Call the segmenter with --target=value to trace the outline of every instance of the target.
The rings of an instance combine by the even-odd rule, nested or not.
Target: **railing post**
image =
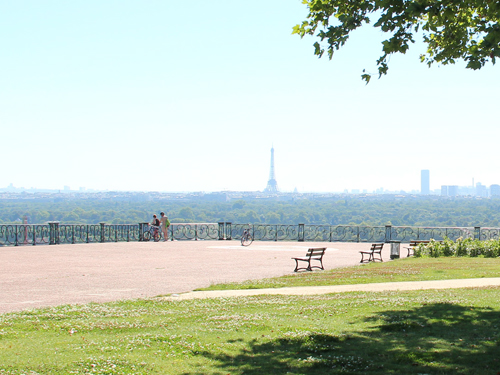
[[[385,233],[385,243],[389,243],[391,241],[392,237],[392,225],[386,225],[385,228],[386,228]]]
[[[50,245],[54,244],[53,237],[54,235],[53,222],[48,222],[49,228],[48,234],[49,236],[49,242],[48,240],[49,245]]]
[[[225,235],[224,230],[224,222],[218,222],[218,240],[224,240]]]
[[[15,234],[14,232],[15,238],[15,242],[14,240],[15,246],[16,246],[20,245],[18,243],[18,226],[17,224],[14,226],[15,230]]]
[[[100,223],[100,232],[101,230],[100,237],[100,242],[103,243],[105,242],[105,223]]]
[[[474,227],[474,239],[479,240],[480,240],[480,235],[481,227]]]
[[[89,235],[90,225],[87,224],[86,227],[86,243],[89,243]]]
[[[305,238],[305,229],[304,224],[299,223],[298,226],[298,242],[304,242]]]
[[[72,225],[72,244],[75,244],[75,225]]]
[[[232,238],[232,233],[231,222],[227,222],[225,223],[226,225],[226,240],[231,240]]]
[[[58,229],[59,223],[57,222],[53,222],[52,225],[53,232],[52,237],[52,244],[56,244],[59,242],[58,239],[59,231],[59,227]]]
[[[138,223],[139,225],[139,241],[142,242],[144,241],[144,233],[145,229],[144,229],[147,224],[148,226],[148,223]]]
[[[130,242],[130,233],[131,225],[126,225],[127,231],[127,242]]]
[[[50,245],[59,244],[59,222],[49,222],[49,243]]]
[[[32,225],[33,231],[33,246],[37,245],[36,244],[36,225],[34,225],[36,224]]]
[[[195,241],[199,240],[198,239],[198,226],[199,225],[195,224]]]
[[[361,227],[357,226],[357,243],[361,242],[360,241],[360,228]]]

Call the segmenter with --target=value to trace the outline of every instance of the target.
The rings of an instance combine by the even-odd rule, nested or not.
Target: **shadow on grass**
[[[220,370],[220,374],[246,374],[250,375],[279,374],[335,374],[339,373],[360,374],[500,374],[500,312],[494,310],[460,306],[447,303],[425,305],[414,309],[401,311],[391,310],[379,313],[362,320],[370,326],[364,331],[349,332],[339,335],[306,332],[291,334],[274,339],[259,338],[248,342],[246,348],[234,354],[215,354],[207,351],[201,354],[212,362]]]

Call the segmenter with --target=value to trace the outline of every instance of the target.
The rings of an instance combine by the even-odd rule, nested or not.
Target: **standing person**
[[[163,212],[160,213],[161,219],[160,218],[161,227],[164,237],[164,241],[167,241],[168,239],[168,228],[170,225],[170,223],[167,216]]]
[[[158,235],[158,231],[160,224],[160,220],[158,219],[156,214],[153,214],[153,221],[151,222],[151,226],[153,226],[154,237],[157,237]]]

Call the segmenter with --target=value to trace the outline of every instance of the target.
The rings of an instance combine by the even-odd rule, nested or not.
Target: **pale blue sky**
[[[499,134],[498,93],[500,70],[490,65],[478,72],[466,71],[462,64],[428,68],[418,60],[423,45],[414,45],[408,54],[391,58],[389,75],[365,85],[360,78],[363,68],[375,73],[383,36],[370,26],[356,32],[332,61],[313,56],[313,40],[292,35],[292,27],[306,18],[307,10],[300,0],[210,0],[175,1],[171,0],[70,1],[0,0],[0,125],[2,138],[0,188],[12,183],[16,186],[62,189],[66,184],[73,189],[188,191],[264,190],[269,174],[270,147],[274,144],[277,182],[283,191],[342,191],[346,189],[420,189],[420,169],[430,169],[432,190],[444,185],[470,185],[473,179],[486,185],[500,182],[497,147]]]

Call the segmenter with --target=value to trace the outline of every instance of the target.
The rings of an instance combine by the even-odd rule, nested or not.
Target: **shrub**
[[[441,243],[436,241],[433,239],[432,238],[427,246],[429,250],[429,254],[430,256],[435,258],[441,256],[442,252],[442,245]]]
[[[455,255],[455,249],[454,242],[451,240],[447,238],[445,238],[443,242],[443,247],[442,245],[443,251],[443,256],[447,256],[447,257]]]
[[[483,246],[482,253],[485,257],[496,257],[500,256],[500,241],[496,240],[489,240],[483,242]]]
[[[458,238],[455,244],[455,255],[458,256],[467,256],[467,248],[471,241],[471,239],[470,238],[462,239],[461,237],[459,238]]]
[[[483,243],[479,241],[475,240],[470,244],[470,245],[467,250],[468,250],[468,255],[471,257],[477,257],[483,254]]]
[[[414,249],[414,257],[438,257],[442,256],[473,257],[496,257],[500,256],[500,240],[494,240],[482,241],[470,238],[458,238],[455,242],[447,238],[446,238],[441,242],[431,239],[428,244],[420,244]]]

